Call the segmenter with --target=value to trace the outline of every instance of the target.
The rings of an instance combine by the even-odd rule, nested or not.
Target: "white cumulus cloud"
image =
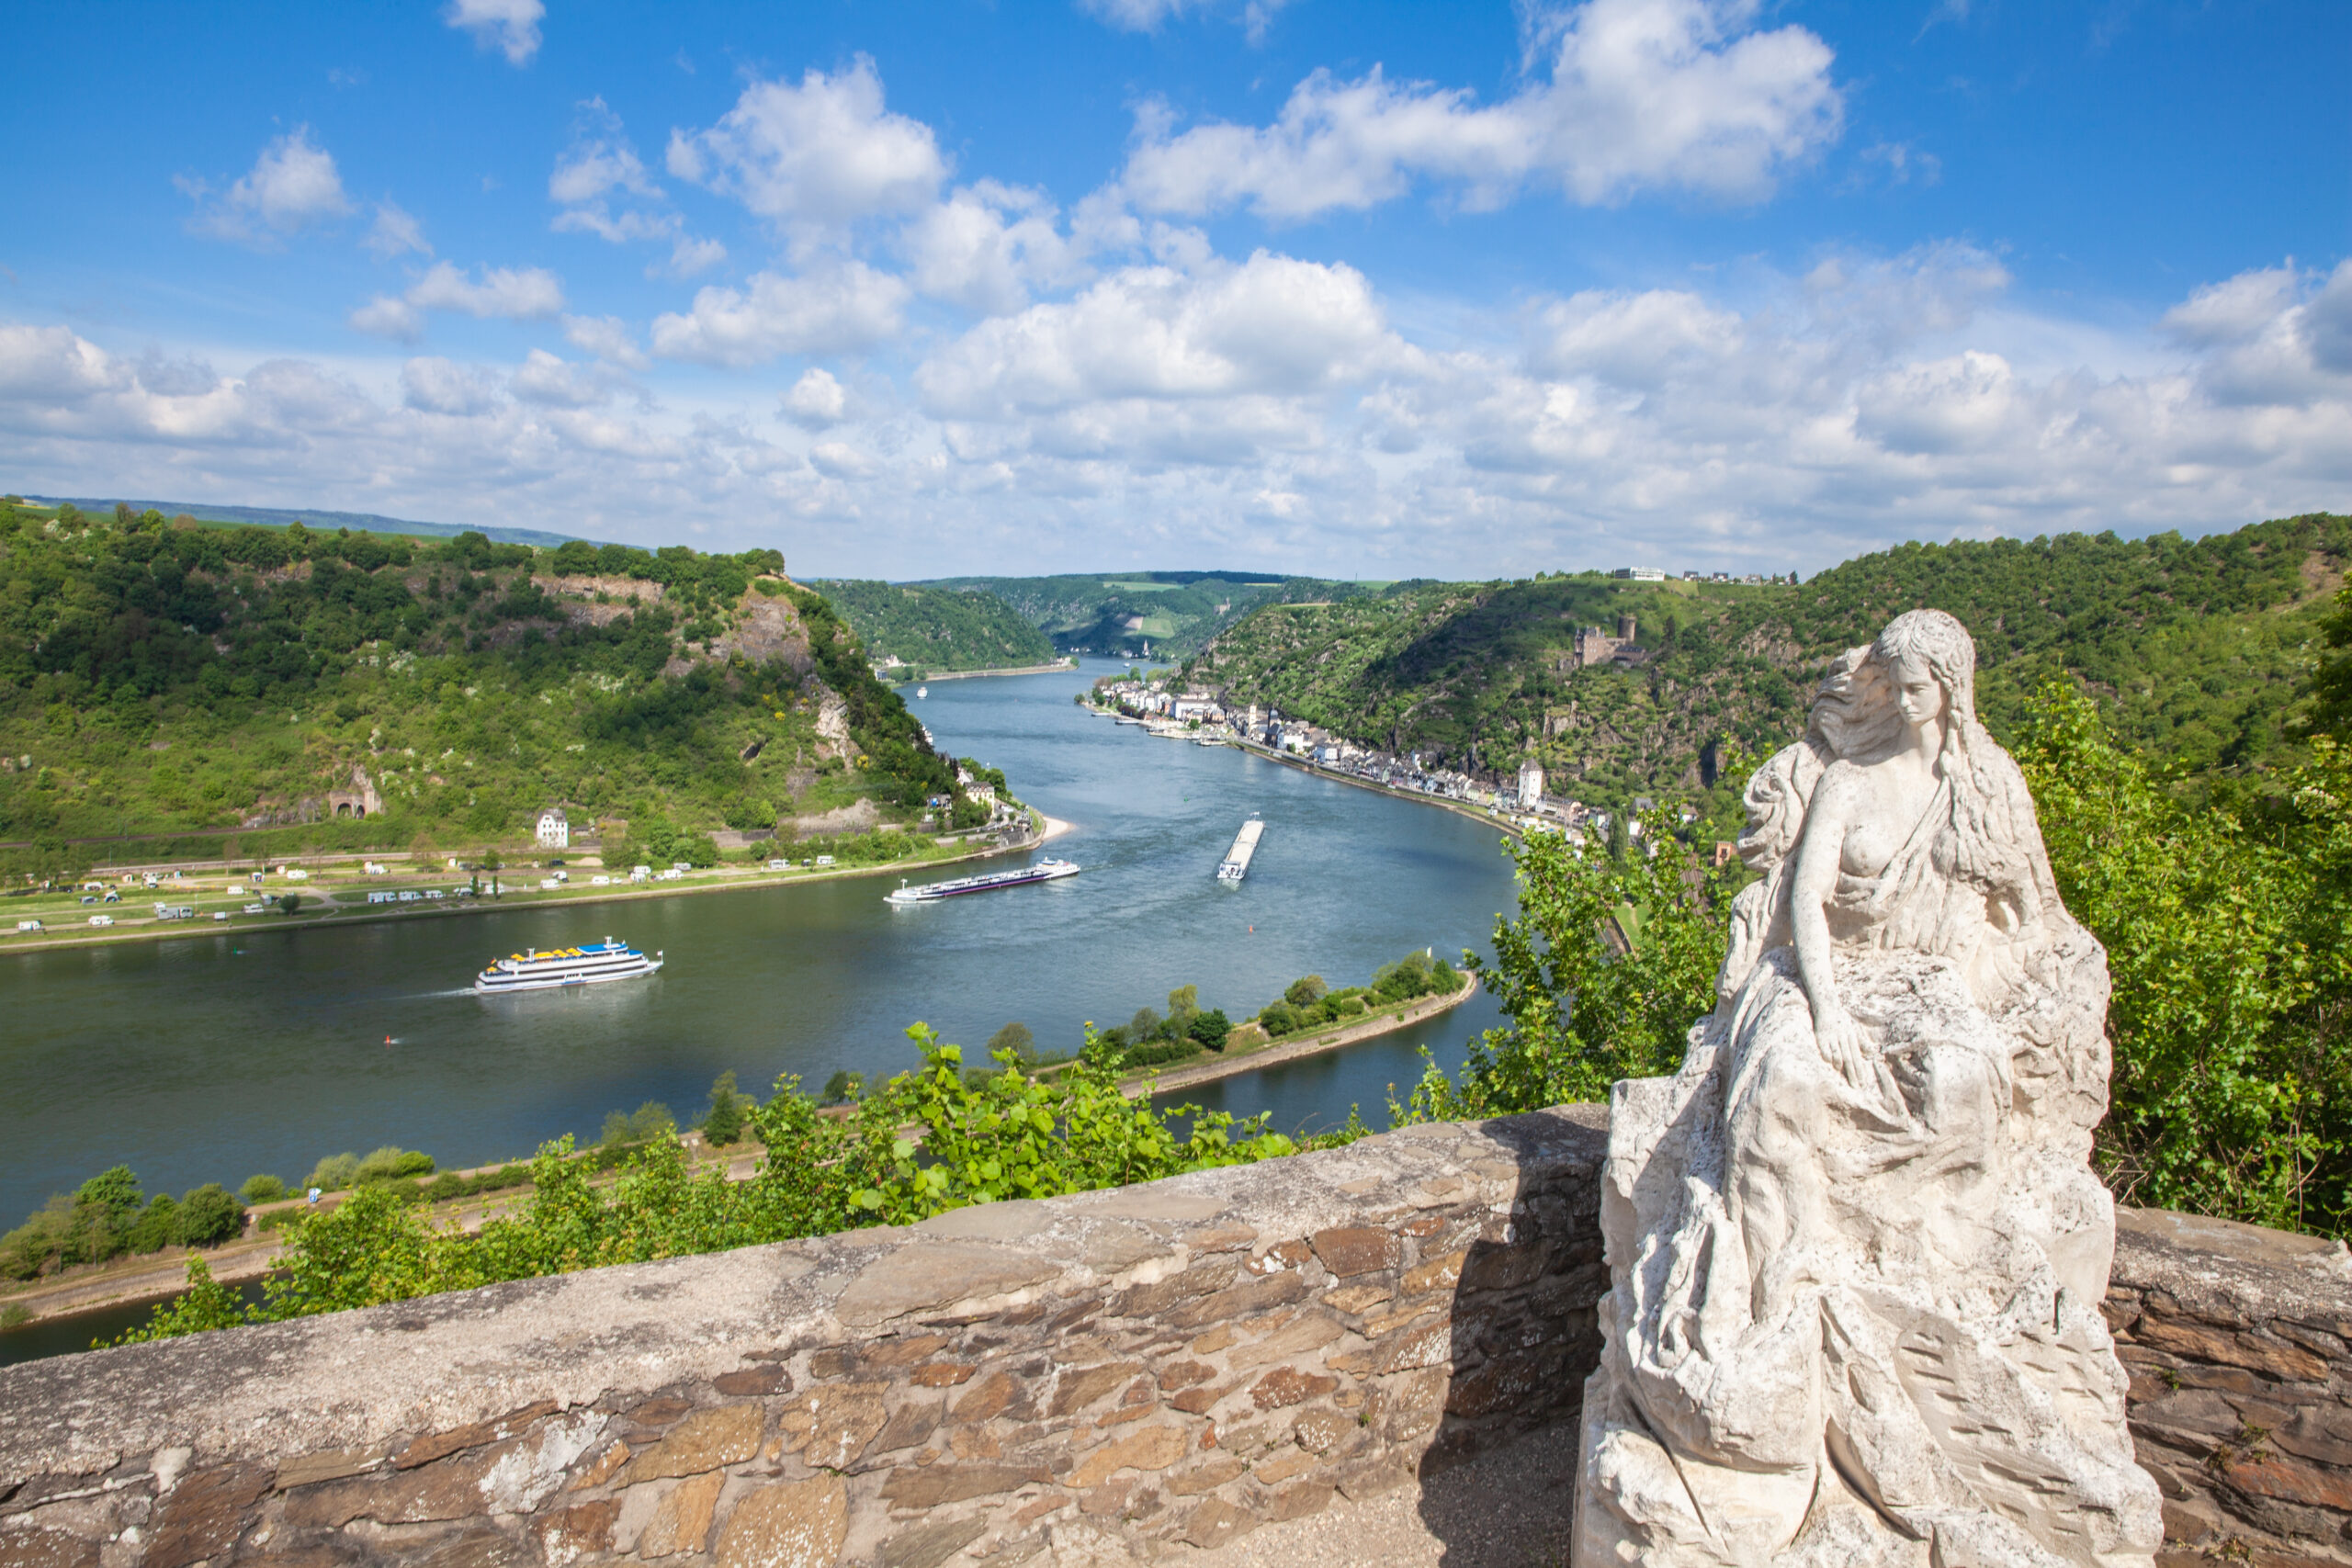
[[[479,279],[443,261],[431,267],[405,295],[406,302],[422,309],[449,310],[481,318],[535,319],[550,317],[561,310],[564,301],[561,284],[553,273],[540,267],[481,269]]]
[[[1494,207],[1530,185],[1549,185],[1584,205],[1618,201],[1645,190],[1671,188],[1738,202],[1768,197],[1781,171],[1834,141],[1842,128],[1842,96],[1831,78],[1832,51],[1802,26],[1757,30],[1755,0],[1589,0],[1531,18],[1530,49],[1546,73],[1503,101],[1482,107],[1469,89],[1391,81],[1377,68],[1351,82],[1320,71],[1298,85],[1272,126],[1208,124],[1176,132],[1164,107],[1148,107],[1120,186],[1144,209],[1199,216],[1245,205],[1266,218],[1295,220],[1395,199],[1422,179],[1444,184],[1470,207]]]
[[[2352,487],[2352,269],[2264,268],[2186,291],[2170,318],[2136,325],[2043,313],[1984,252],[1946,244],[1893,256],[1839,254],[1794,276],[1751,269],[1726,282],[1586,292],[1488,316],[1448,318],[1444,344],[1416,344],[1350,268],[1264,253],[1237,264],[1198,253],[1112,269],[1066,299],[1043,299],[938,342],[897,404],[886,359],[852,376],[825,345],[857,280],[825,269],[705,293],[706,310],[665,318],[656,341],[722,363],[808,355],[781,380],[780,429],[750,408],[629,406],[622,367],[642,343],[616,318],[563,317],[580,360],[541,350],[515,366],[419,356],[367,389],[327,367],[285,358],[224,369],[163,347],[119,355],[62,325],[0,320],[0,436],[20,487],[63,493],[211,493],[461,521],[543,518],[622,538],[649,525],[721,548],[776,542],[805,566],[865,575],[1000,570],[1006,558],[1065,562],[1158,556],[1340,574],[1479,576],[1628,561],[1804,571],[1903,539],[2214,527],[2335,506]],[[881,325],[905,306],[904,285],[883,277]]]
[[[611,243],[668,239],[677,235],[683,223],[676,214],[663,208],[664,193],[650,174],[617,118],[600,96],[579,104],[571,141],[559,157],[548,183],[549,198],[563,207],[550,225],[559,231],[589,231]]]
[[[687,278],[698,276],[724,263],[729,254],[725,245],[715,239],[681,234],[676,240],[667,261],[652,264],[647,268],[648,276],[666,276],[678,278]]]
[[[1115,398],[1175,399],[1311,391],[1368,370],[1401,348],[1385,328],[1367,279],[1351,266],[1306,262],[1261,251],[1241,265],[1215,262],[1196,275],[1164,266],[1125,268],[1093,284],[1069,301],[1035,305],[1018,314],[987,321],[924,363],[914,378],[928,407],[944,418],[990,419]]]
[[[1147,33],[1157,32],[1162,25],[1192,12],[1227,11],[1232,8],[1208,0],[1081,0],[1081,7],[1110,27],[1125,31]],[[1273,17],[1286,6],[1290,0],[1247,0],[1238,10],[1250,42],[1260,42]]]
[[[616,317],[585,317],[566,314],[560,321],[567,342],[605,362],[631,369],[643,369],[649,362],[624,321]]]
[[[524,66],[534,57],[543,41],[539,25],[546,14],[543,0],[452,0],[442,14],[447,26],[471,33],[480,48],[498,48],[512,65]]]
[[[431,256],[434,249],[424,237],[422,226],[415,218],[389,199],[377,203],[375,221],[364,245],[380,258],[388,259],[411,252]]]
[[[422,356],[410,359],[402,367],[401,378],[404,405],[413,410],[445,415],[471,416],[493,410],[501,400],[494,378],[440,356]]]
[[[348,323],[359,331],[413,342],[422,332],[426,310],[444,310],[485,319],[535,320],[556,316],[565,305],[561,284],[554,274],[542,268],[481,268],[479,278],[446,261],[436,263],[401,296],[378,295],[350,315]]]
[[[987,314],[1005,313],[1027,305],[1033,288],[1059,288],[1075,280],[1085,271],[1081,247],[1057,227],[1056,210],[1042,193],[984,181],[955,190],[947,199],[925,209],[905,229],[902,241],[913,262],[910,278],[920,292]]]
[[[821,473],[838,479],[861,479],[870,478],[880,470],[880,465],[872,457],[844,443],[834,441],[816,443],[809,454],[811,463]]]
[[[698,289],[689,313],[664,313],[654,320],[651,331],[652,352],[663,357],[742,367],[761,363],[783,355],[850,353],[866,349],[898,335],[909,290],[901,280],[851,260],[795,276],[764,271],[752,275],[744,289],[714,286]]]
[[[838,379],[829,371],[820,367],[810,367],[784,393],[781,402],[783,414],[790,421],[810,430],[821,429],[842,421],[846,409],[846,392]]]
[[[345,215],[352,210],[332,155],[312,142],[309,126],[302,125],[266,144],[251,170],[217,195],[207,182],[183,178],[175,183],[198,204],[190,225],[199,232],[243,243],[266,244],[315,222]]]
[[[600,373],[597,367],[570,363],[545,350],[534,348],[510,380],[510,389],[516,398],[547,406],[576,409],[599,406],[611,400],[610,372]]]
[[[870,60],[861,56],[846,70],[831,74],[812,69],[797,84],[758,80],[744,89],[736,106],[707,130],[673,130],[665,158],[670,174],[732,197],[791,239],[798,250],[841,237],[861,220],[916,212],[932,200],[949,170],[929,126],[885,108],[882,85]]]

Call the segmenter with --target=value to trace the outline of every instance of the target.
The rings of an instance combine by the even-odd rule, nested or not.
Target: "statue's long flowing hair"
[[[2020,914],[2030,915],[2040,899],[2030,855],[2018,853],[2020,824],[2007,820],[2012,794],[1994,773],[2005,757],[1977,716],[1974,699],[1975,652],[1972,637],[1959,620],[1939,610],[1917,610],[1896,616],[1872,643],[1842,655],[1825,681],[1812,715],[1809,739],[1817,739],[1832,755],[1865,763],[1884,755],[1901,739],[1902,721],[1896,701],[1897,668],[1906,658],[1928,669],[1946,697],[1942,742],[1934,765],[1939,780],[1949,785],[1949,817],[1939,829],[1933,849],[1934,864],[1944,874],[2015,900]]]

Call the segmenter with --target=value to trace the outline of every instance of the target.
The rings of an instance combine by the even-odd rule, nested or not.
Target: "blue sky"
[[[2352,10],[2339,3],[1596,0],[1565,6],[1168,0],[636,7],[457,0],[444,6],[12,6],[0,42],[44,85],[0,103],[0,485],[24,491],[342,509],[715,548],[776,546],[799,571],[893,576],[1216,565],[1374,577],[1510,573],[1622,564],[1808,571],[1891,541],[2087,529],[2206,531],[2352,501]]]

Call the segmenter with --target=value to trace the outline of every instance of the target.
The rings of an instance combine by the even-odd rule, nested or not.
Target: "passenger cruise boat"
[[[1027,867],[966,877],[915,886],[903,886],[886,896],[886,902],[902,907],[960,896],[1058,879],[1079,874],[1080,865],[1050,857]]]
[[[577,986],[650,976],[662,966],[662,955],[647,956],[609,935],[602,944],[517,953],[495,961],[477,976],[472,989],[483,995],[534,989]]]

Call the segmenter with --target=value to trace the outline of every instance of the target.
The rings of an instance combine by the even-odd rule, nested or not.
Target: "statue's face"
[[[1905,724],[1916,729],[1942,716],[1947,705],[1945,690],[1925,660],[1907,654],[1897,662],[1894,671],[1897,705]]]

